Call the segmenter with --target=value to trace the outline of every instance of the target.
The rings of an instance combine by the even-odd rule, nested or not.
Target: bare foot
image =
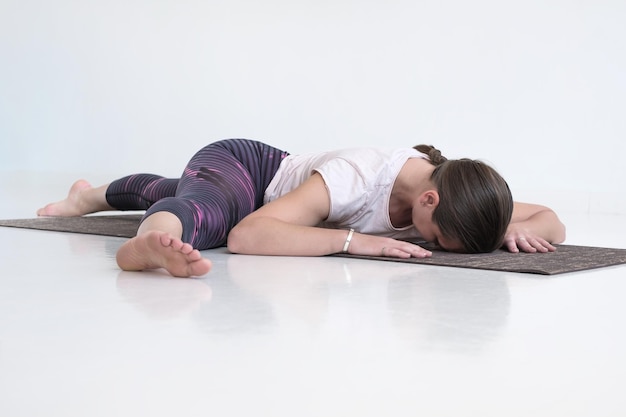
[[[51,203],[42,208],[37,211],[37,216],[60,216],[64,217],[79,216],[93,212],[93,211],[85,207],[84,200],[82,197],[87,190],[94,190],[90,183],[84,180],[78,180],[71,187],[66,199],[53,203]]]
[[[155,231],[150,231],[137,236],[122,245],[117,254],[117,262],[120,268],[127,271],[138,271],[142,270],[164,268],[173,276],[180,277],[200,276],[209,272],[212,265],[210,260],[203,258],[198,250],[165,232]]]

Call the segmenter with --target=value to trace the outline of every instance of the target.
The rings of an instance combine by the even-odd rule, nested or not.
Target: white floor
[[[626,416],[626,302],[626,265],[551,277],[332,258],[259,257],[231,255],[222,249],[204,253],[214,261],[214,271],[200,279],[173,279],[161,273],[126,273],[118,270],[113,257],[124,239],[106,237],[0,228],[1,255],[0,302],[0,416],[301,416],[509,416]],[[0,218],[31,217],[38,206],[62,196],[69,183],[36,176],[6,175],[0,182]],[[626,247],[624,216],[569,215],[562,216],[569,228],[568,244]]]

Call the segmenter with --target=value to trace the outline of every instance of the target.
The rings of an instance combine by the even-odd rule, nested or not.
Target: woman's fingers
[[[400,245],[386,246],[382,248],[380,256],[386,257],[407,258],[413,257],[418,258],[423,258],[432,256],[432,252],[429,251],[423,248],[418,245],[413,244],[404,242],[396,242]]]
[[[357,255],[362,255],[386,257],[397,258],[411,258],[409,257],[421,258],[430,257],[432,252],[412,243],[391,238],[374,236],[360,233],[354,233],[349,248],[349,253]]]
[[[521,251],[528,253],[544,253],[556,251],[556,248],[548,242],[545,239],[531,236],[520,236],[516,237],[508,237],[505,241],[506,248],[511,252],[516,253]]]

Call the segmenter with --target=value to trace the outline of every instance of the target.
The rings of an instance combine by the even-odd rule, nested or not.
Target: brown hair
[[[442,155],[440,151],[430,145],[418,145],[413,148],[429,156],[430,162],[436,167],[431,176],[431,180],[436,187],[439,195],[439,203],[433,212],[433,220],[439,227],[443,236],[460,241],[466,253],[480,253],[491,252],[502,246],[505,233],[512,217],[513,203],[511,192],[506,182],[494,169],[483,162],[464,158],[450,161]]]

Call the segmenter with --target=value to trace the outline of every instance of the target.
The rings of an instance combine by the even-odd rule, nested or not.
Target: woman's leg
[[[204,275],[211,269],[211,263],[189,244],[185,244],[181,241],[182,227],[177,217],[169,213],[161,212],[144,220],[138,231],[137,237],[126,242],[118,252],[117,258],[118,264],[123,270],[138,270],[164,268],[172,275],[185,277]],[[73,184],[66,199],[50,204],[38,210],[37,214],[41,216],[79,216],[100,211],[117,210],[144,210],[160,199],[174,195],[178,184],[178,179],[167,179],[149,174],[139,174],[122,178],[109,184],[94,188],[86,180],[80,180]]]
[[[231,229],[242,219],[262,204],[264,192],[287,153],[259,142],[241,139],[231,139],[210,144],[198,152],[190,161],[179,182],[175,197],[164,198],[155,203],[147,210],[145,219],[149,219],[154,213],[167,212],[177,216],[182,226],[182,240],[201,250],[223,246]]]
[[[118,210],[146,210],[155,202],[163,198],[174,196],[178,185],[178,179],[169,179],[151,174],[136,174],[119,179],[109,184],[94,188],[86,180],[79,180],[73,184],[66,199],[47,205],[36,212],[40,216],[79,216],[101,211]]]
[[[146,210],[155,203],[164,198],[175,196],[179,182],[179,178],[165,178],[157,175],[144,173],[127,176],[111,183],[108,187],[106,193],[106,199],[109,205],[118,210]]]
[[[178,185],[176,196],[162,199],[150,206],[135,237],[123,245],[117,253],[117,263],[123,270],[143,270],[163,267],[175,276],[203,275],[210,270],[211,262],[203,258],[195,248],[206,249],[224,245],[229,231],[241,219],[262,204],[263,193],[287,153],[258,142],[243,140],[228,140],[209,145],[200,151],[191,159]]]
[[[211,262],[203,258],[197,249],[203,250],[224,245],[229,232],[235,224],[262,204],[264,191],[287,153],[259,142],[239,139],[234,139],[214,143],[204,148],[193,157],[180,180],[142,174],[123,178],[105,186],[94,188],[82,180],[75,183],[66,199],[39,209],[38,214],[44,216],[76,216],[106,210],[147,210],[136,237],[125,243],[117,253],[118,265],[125,270],[138,270],[164,268],[174,276],[194,276],[206,274],[211,269]]]

